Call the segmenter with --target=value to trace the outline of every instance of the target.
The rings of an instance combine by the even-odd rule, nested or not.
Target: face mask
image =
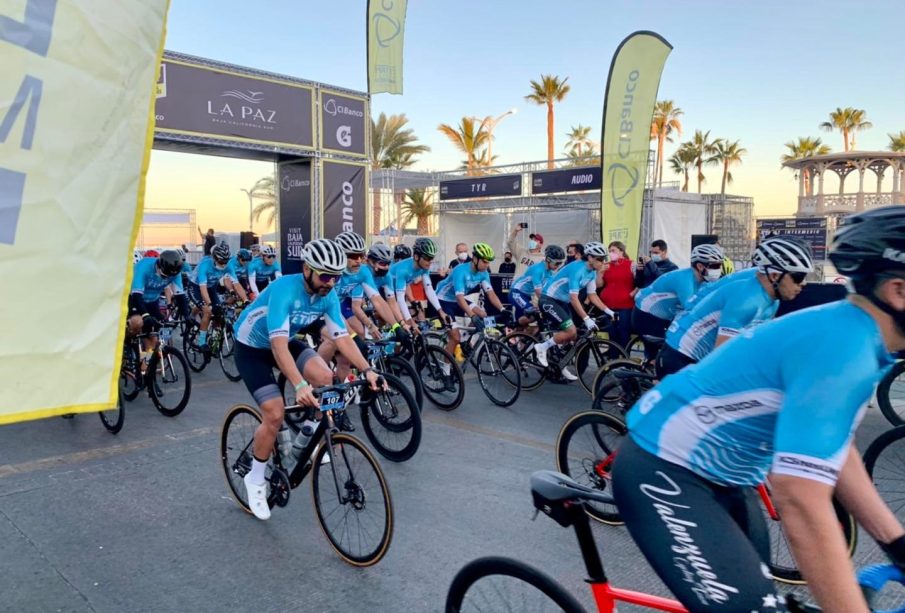
[[[659,262],[662,260],[662,256],[659,254],[652,254],[651,257],[651,261],[657,263],[655,262]]]
[[[704,277],[705,282],[712,282],[716,281],[720,279],[722,275],[722,270],[718,269],[706,269]]]
[[[379,277],[383,277],[387,275],[390,269],[386,268],[374,268],[373,271],[374,276]]]
[[[623,257],[622,256],[621,252],[617,251],[610,251],[609,253],[610,261],[614,262],[619,260]]]
[[[532,239],[528,241],[528,248],[532,250],[538,248],[538,242]]]
[[[464,262],[468,259],[468,255],[467,252],[457,253],[457,258],[460,262]]]
[[[511,261],[511,257],[507,256],[506,258],[505,256],[505,262],[510,263]]]

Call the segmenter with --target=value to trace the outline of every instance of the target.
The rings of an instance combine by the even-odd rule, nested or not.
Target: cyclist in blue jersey
[[[214,308],[220,310],[222,301],[221,290],[225,287],[231,289],[238,284],[238,280],[230,275],[228,268],[228,264],[230,256],[230,247],[225,243],[220,243],[211,249],[211,255],[203,257],[190,276],[188,294],[193,303],[202,309],[202,317],[198,339],[199,348],[203,351],[208,351],[207,334]]]
[[[412,251],[412,257],[398,261],[391,266],[388,273],[392,276],[397,305],[410,330],[417,333],[418,329],[409,309],[406,294],[410,285],[418,281],[422,282],[427,299],[445,322],[449,323],[443,311],[429,276],[429,268],[437,253],[437,246],[430,238],[420,238],[415,241]]]
[[[333,382],[333,372],[314,350],[293,337],[301,330],[320,319],[324,319],[326,331],[336,344],[338,351],[363,373],[373,389],[377,389],[377,376],[350,338],[333,288],[346,266],[346,256],[339,246],[327,239],[318,239],[310,242],[304,247],[302,273],[283,277],[270,284],[241,315],[235,325],[235,362],[244,382],[261,410],[262,420],[254,435],[252,468],[244,478],[249,507],[256,517],[263,520],[270,518],[265,470],[279,430],[284,422],[284,401],[272,370],[277,367],[294,387],[297,404],[316,408],[318,404],[309,386],[323,386]]]
[[[260,249],[260,258],[253,258],[248,268],[249,283],[253,293],[257,293],[265,288],[269,283],[282,276],[280,264],[276,257],[276,252],[274,248],[270,246],[265,246]]]
[[[181,270],[183,261],[175,250],[165,250],[156,258],[144,258],[134,265],[133,276],[129,298],[129,312],[128,326],[130,334],[150,333],[158,330],[164,318],[160,310],[160,296],[173,284],[179,292],[182,288]],[[183,293],[175,299],[183,318],[189,318],[188,306]],[[155,343],[152,339],[145,339],[144,346],[146,350],[152,349]]]
[[[246,301],[257,292],[252,292],[249,282],[248,267],[252,260],[252,255],[250,249],[240,248],[235,255],[230,258],[227,267],[228,274],[226,278],[236,278],[238,282],[234,289],[242,302]]]
[[[669,272],[659,277],[650,285],[638,291],[635,297],[635,305],[632,315],[632,328],[638,335],[664,338],[667,328],[679,313],[687,309],[690,300],[704,284],[718,281],[722,275],[723,252],[719,246],[710,244],[697,245],[691,252],[691,267]],[[645,339],[644,343],[646,360],[651,361],[655,356],[655,347]]]
[[[375,285],[381,296],[390,308],[393,319],[389,321],[383,320],[385,324],[392,325],[395,330],[406,324],[396,302],[392,278],[390,271],[393,255],[389,247],[381,243],[377,243],[370,248],[367,254],[367,264],[371,271]]]
[[[488,301],[503,315],[508,314],[492,288],[489,271],[490,264],[495,258],[494,250],[488,244],[479,242],[473,245],[470,263],[457,266],[438,284],[437,293],[442,312],[449,318],[456,317],[486,317],[486,311],[482,308],[466,299],[467,294],[482,290]],[[446,349],[451,355],[455,355],[455,350],[462,337],[454,325],[448,335]]]
[[[560,268],[566,259],[566,255],[563,249],[557,245],[549,245],[544,250],[545,260],[529,267],[523,275],[515,279],[510,286],[509,301],[513,305],[518,326],[523,329],[535,321],[537,309],[534,304],[539,300],[544,283]]]
[[[605,268],[608,256],[607,248],[601,242],[593,241],[584,245],[584,254],[581,259],[566,265],[545,283],[539,301],[539,308],[544,319],[555,332],[546,341],[532,345],[537,357],[538,362],[544,366],[548,366],[547,352],[550,348],[574,341],[577,337],[577,329],[572,319],[581,319],[588,330],[597,330],[597,325],[587,314],[581,302],[580,293],[586,291],[588,300],[596,307],[612,317],[615,313],[605,305],[596,292],[596,281],[598,276]],[[563,378],[574,382],[579,378],[565,367],[560,369]]]
[[[645,394],[627,414],[629,436],[621,443],[613,470],[613,491],[621,516],[635,541],[672,593],[692,611],[785,611],[764,564],[770,556],[766,527],[752,488],[767,478],[793,555],[813,596],[825,612],[869,613],[858,585],[831,500],[834,495],[900,568],[905,568],[905,530],[876,492],[852,438],[874,389],[894,361],[892,353],[905,349],[905,206],[878,208],[849,218],[836,232],[829,258],[840,273],[851,277],[853,290],[848,299],[800,311],[742,333],[738,338],[721,346],[697,364],[670,377]]]

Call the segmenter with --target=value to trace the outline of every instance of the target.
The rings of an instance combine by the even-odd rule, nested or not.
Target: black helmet
[[[411,248],[404,244],[399,244],[394,247],[393,256],[394,260],[398,260],[405,259],[412,257],[412,252]]]
[[[221,263],[226,263],[229,259],[231,254],[230,249],[228,243],[222,242],[211,249],[211,255],[214,260]]]
[[[560,246],[556,245],[550,245],[545,248],[544,255],[545,253],[545,259],[553,261],[561,261],[565,260],[566,256],[565,252]]]
[[[829,258],[837,270],[842,274],[852,278],[855,289],[858,293],[865,294],[871,293],[873,289],[873,279],[877,274],[896,271],[905,271],[905,206],[891,206],[871,210],[845,218],[834,236]]]
[[[177,275],[181,272],[183,265],[183,259],[177,250],[165,250],[157,257],[157,264],[158,268],[163,275],[167,277],[172,277]]]

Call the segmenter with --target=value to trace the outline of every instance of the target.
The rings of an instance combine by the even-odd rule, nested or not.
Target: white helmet
[[[249,248],[253,255],[257,255],[260,254],[262,248],[260,244],[252,244]]]
[[[346,253],[365,253],[366,249],[365,242],[362,236],[354,232],[349,231],[343,232],[336,236],[335,241]]]
[[[267,245],[260,248],[260,252],[262,256],[268,257],[277,255],[275,249],[271,246]]]
[[[343,272],[347,266],[347,260],[345,252],[337,243],[328,239],[321,238],[309,242],[304,246],[303,260],[305,264],[312,268],[322,272],[338,274]]]
[[[755,250],[751,262],[762,272],[768,272],[773,271],[791,273],[795,272],[802,273],[809,273],[813,271],[813,262],[810,246],[794,237],[785,236],[767,238],[761,242]]]
[[[138,263],[142,258],[143,260],[143,252],[139,249],[135,248],[133,254],[133,262],[134,264]]]
[[[592,241],[584,244],[584,252],[587,257],[608,257],[608,249],[600,242],[596,241]]]
[[[186,254],[184,250],[181,248],[176,248],[175,250],[182,260],[184,263],[186,259]]]
[[[705,264],[722,264],[724,257],[723,251],[718,245],[710,244],[704,244],[694,247],[691,253],[691,264],[701,263]]]

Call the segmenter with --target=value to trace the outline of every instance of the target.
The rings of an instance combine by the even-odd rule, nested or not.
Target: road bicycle
[[[905,371],[905,360],[899,360],[878,384],[876,394],[878,405],[882,413],[892,426],[900,426],[905,425],[905,377],[902,376]]]
[[[517,560],[501,557],[484,557],[466,564],[455,576],[448,590],[445,605],[445,613],[549,611],[562,611],[566,613],[583,613],[587,611],[576,598],[545,573]],[[564,475],[550,471],[537,471],[531,477],[532,500],[537,514],[542,512],[562,526],[574,528],[584,563],[596,610],[600,613],[615,613],[618,602],[672,613],[687,613],[687,609],[676,600],[616,587],[609,582],[584,506],[590,501],[601,501],[607,494],[580,485]],[[863,568],[858,578],[869,604],[873,605],[888,582],[905,583],[902,571],[890,564]],[[793,596],[787,596],[788,609],[794,613],[819,613],[820,609],[811,603],[799,603]],[[904,608],[890,613],[902,613]]]
[[[868,447],[863,456],[865,466],[876,488],[888,506],[902,522],[905,517],[905,426],[898,426],[883,433],[874,440]]]
[[[235,341],[233,327],[242,309],[234,304],[224,304],[214,308],[208,331],[207,340],[209,352],[204,352],[198,342],[198,337],[200,333],[200,324],[192,318],[187,322],[183,337],[183,348],[191,369],[196,372],[203,371],[212,358],[216,357],[225,376],[232,382],[237,382],[241,380],[241,376],[235,363]]]
[[[403,355],[409,359],[418,373],[425,396],[436,406],[442,410],[451,411],[457,408],[463,400],[465,391],[463,374],[455,358],[440,346],[430,343],[425,335],[432,327],[429,321],[418,322],[419,332],[413,333],[403,345]]]
[[[297,405],[286,406],[286,415],[304,415],[308,420],[322,414],[309,439],[304,432],[297,434],[287,450],[276,443],[266,473],[269,507],[287,507],[292,492],[310,474],[315,511],[320,525],[331,546],[343,560],[352,565],[362,567],[374,565],[385,556],[392,538],[394,517],[390,492],[379,463],[359,439],[336,428],[334,418],[345,410],[349,392],[369,383],[362,379],[356,381],[320,387],[312,390],[319,403],[318,410]],[[228,410],[221,430],[220,453],[222,465],[231,494],[243,509],[250,513],[243,478],[251,469],[254,434],[262,420],[259,410],[240,403]]]

